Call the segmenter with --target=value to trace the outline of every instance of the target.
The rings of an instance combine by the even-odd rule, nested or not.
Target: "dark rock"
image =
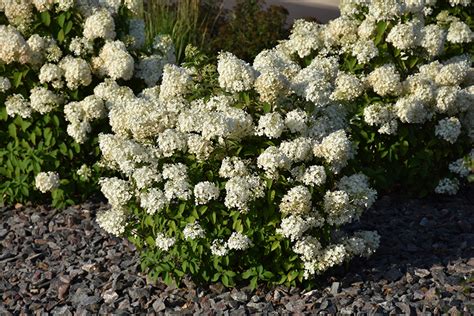
[[[234,289],[231,293],[231,297],[236,301],[242,302],[246,302],[248,300],[248,296],[245,292]]]
[[[398,268],[391,268],[385,275],[386,279],[392,282],[396,281],[402,277],[403,275]]]
[[[286,304],[285,305],[285,309],[291,312],[297,313],[302,312],[305,308],[306,307],[304,301],[300,300],[293,300],[295,301],[291,301]]]
[[[339,282],[333,282],[331,286],[331,288],[330,293],[335,296],[335,294],[336,296],[338,292],[339,294],[340,284]]]
[[[415,270],[414,274],[419,277],[422,278],[424,278],[430,275],[430,271],[426,269],[415,269]]]

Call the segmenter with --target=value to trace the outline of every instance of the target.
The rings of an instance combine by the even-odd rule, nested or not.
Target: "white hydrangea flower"
[[[290,216],[283,218],[280,224],[280,228],[277,228],[276,231],[277,233],[282,235],[286,238],[289,238],[292,242],[297,240],[301,238],[306,231],[314,227],[321,227],[324,223],[324,218],[320,217],[319,218],[311,217],[304,218],[304,217],[297,215],[290,215]]]
[[[322,250],[321,255],[314,261],[315,265],[315,273],[321,273],[325,271],[334,266],[340,265],[342,263],[348,258],[348,254],[343,244],[337,244],[335,245],[331,245],[326,248]],[[305,267],[306,269],[306,264]]]
[[[177,179],[175,180],[170,180],[166,182],[164,186],[164,190],[165,196],[167,200],[172,201],[173,199],[184,200],[186,200],[185,201],[190,199],[192,194],[191,185],[188,181],[187,179]]]
[[[450,163],[449,168],[450,172],[454,173],[458,175],[463,178],[468,176],[471,171],[471,170],[468,163],[464,158],[460,158],[455,161]],[[472,150],[468,159],[473,160],[474,160],[474,150]]]
[[[112,206],[113,207],[121,207],[127,204],[132,197],[132,192],[129,183],[116,177],[110,178],[100,178],[99,185],[101,186],[101,190],[104,195]]]
[[[163,75],[159,98],[163,101],[170,101],[177,98],[182,96],[187,93],[190,89],[192,85],[192,79],[189,70],[174,65],[168,64],[164,66]]]
[[[183,234],[185,239],[190,240],[192,240],[205,237],[205,231],[198,222],[193,222],[195,223],[188,223],[183,230]]]
[[[464,81],[470,69],[470,61],[463,59],[459,61],[453,61],[449,62],[442,67],[436,75],[435,80],[437,84],[444,86],[454,86],[461,85]]]
[[[156,169],[149,166],[143,166],[133,171],[132,177],[135,181],[136,186],[140,190],[148,187],[155,183],[161,182],[162,179],[160,174],[156,171]]]
[[[453,21],[450,25],[448,31],[447,37],[447,41],[456,44],[466,43],[470,43],[472,40],[474,36],[473,32],[467,24],[461,21]]]
[[[93,40],[83,37],[74,37],[71,41],[70,45],[69,46],[69,50],[76,56],[83,56],[94,53],[93,52],[94,48],[93,44]]]
[[[162,152],[164,157],[170,157],[176,152],[180,151],[185,152],[187,148],[187,142],[186,135],[174,129],[167,129],[158,135],[158,143],[159,147]]]
[[[323,185],[326,181],[327,177],[325,169],[323,166],[314,165],[305,169],[300,176],[296,178],[299,181],[303,183],[308,186],[315,186],[315,187]]]
[[[259,177],[255,176],[238,176],[229,179],[225,185],[226,193],[225,201],[224,203],[227,208],[236,208],[242,212],[247,212],[249,209],[249,204],[255,200],[264,196],[264,183]]]
[[[17,115],[21,116],[23,118],[29,118],[31,115],[32,111],[31,106],[28,100],[27,100],[20,94],[14,94],[9,96],[8,96],[6,102],[5,100],[5,104],[7,115],[13,117]]]
[[[163,56],[165,61],[169,64],[173,64],[176,63],[175,48],[173,42],[173,40],[171,36],[166,34],[159,34],[154,37],[154,38],[152,46],[154,51],[158,52]]]
[[[219,74],[218,80],[220,87],[224,89],[228,92],[239,92],[249,90],[251,89],[253,85],[256,78],[256,74],[252,66],[241,60],[231,53],[226,52],[224,53],[220,53],[218,57],[218,61],[217,70]]]
[[[284,43],[285,47],[292,53],[297,53],[301,59],[311,54],[311,52],[317,50],[322,47],[323,41],[321,31],[321,26],[317,23],[300,19],[294,21],[289,40]]]
[[[351,52],[353,56],[355,56],[358,62],[359,63],[363,65],[368,64],[371,60],[379,55],[379,52],[373,40],[369,39],[365,40],[359,40],[356,42],[351,46],[349,51]]]
[[[439,113],[443,113],[454,114],[458,112],[456,107],[459,93],[460,93],[460,88],[456,86],[453,87],[449,86],[444,86],[439,88],[436,92],[436,99],[435,110]]]
[[[445,118],[439,121],[438,123],[435,127],[435,135],[453,144],[455,143],[458,137],[461,133],[461,124],[458,118],[456,117],[451,117],[449,118]]]
[[[436,188],[435,189],[435,193],[440,194],[453,195],[457,194],[457,193],[459,189],[459,181],[456,179],[444,178],[439,181],[439,182]]]
[[[11,84],[8,78],[0,76],[0,93],[3,93],[7,91],[11,88]]]
[[[289,87],[289,82],[285,76],[281,73],[276,71],[265,71],[259,75],[255,81],[254,87],[260,97],[260,101],[265,102],[271,103],[275,103],[280,97],[284,96],[288,93]]]
[[[295,92],[298,95],[315,104],[320,107],[325,106],[329,102],[329,98],[331,91],[331,82],[327,78],[327,74],[324,73],[324,71],[317,67],[319,62],[315,59],[317,61],[313,61],[311,65],[303,69],[293,78],[291,83],[291,87]]]
[[[405,123],[415,124],[419,124],[423,123],[428,120],[432,117],[432,113],[428,110],[423,102],[414,95],[409,95],[404,97],[399,98],[394,106],[395,113],[400,120]]]
[[[89,64],[84,59],[80,58],[75,58],[71,56],[65,56],[61,61],[58,66],[64,71],[64,75],[67,85],[68,89],[74,90],[81,86],[87,86],[91,84],[92,80],[91,70]]]
[[[192,134],[187,136],[187,142],[188,152],[197,156],[195,157],[200,161],[204,161],[209,158],[212,153],[214,149],[212,141],[208,140],[201,136],[194,134]]]
[[[378,131],[380,133],[390,134],[394,134],[398,128],[398,124],[395,119],[396,117],[393,106],[391,104],[375,103],[366,107],[363,112],[364,120],[368,125],[373,126],[381,126]]]
[[[47,83],[51,83],[53,87],[57,89],[62,88],[64,84],[62,80],[63,75],[64,77],[64,72],[62,68],[57,65],[49,63],[45,63],[41,68],[40,70],[39,79],[41,84]]]
[[[364,91],[364,85],[362,81],[355,75],[345,73],[341,71],[338,75],[335,82],[335,88],[330,97],[332,100],[339,101],[350,101],[355,99],[361,95]]]
[[[283,214],[292,214],[296,215],[305,214],[310,213],[312,204],[311,199],[311,194],[307,187],[301,185],[291,188],[283,197],[282,201],[279,206],[280,210]]]
[[[328,215],[327,222],[333,225],[341,225],[345,223],[350,223],[357,217],[356,210],[351,203],[350,197],[348,193],[339,189],[338,191],[329,191],[325,193],[324,200],[324,209]]]
[[[217,185],[213,183],[208,181],[203,181],[205,182],[200,182],[195,185],[194,190],[195,201],[196,205],[207,204],[209,201],[218,199],[219,195],[219,189]]]
[[[53,190],[59,187],[60,183],[59,173],[55,172],[41,172],[36,175],[35,180],[35,185],[37,189],[43,193],[45,193]]]
[[[29,62],[31,56],[31,50],[29,46],[23,37],[18,30],[14,27],[10,25],[0,25],[0,61],[6,64],[9,64],[14,62],[18,62],[23,64]]]
[[[84,27],[83,34],[85,38],[89,40],[93,40],[97,38],[101,38],[107,40],[112,40],[116,37],[115,29],[115,25],[114,20],[110,12],[104,9],[97,11],[86,19],[84,23]]]
[[[149,87],[155,86],[162,76],[163,72],[163,68],[165,64],[165,61],[162,56],[158,55],[152,55],[150,56],[145,56],[141,58],[136,68],[136,72],[135,76],[145,81],[145,84]]]
[[[270,72],[276,72],[284,75],[286,79],[290,79],[294,77],[300,70],[300,66],[291,59],[290,55],[286,53],[277,47],[277,48],[265,50],[261,51],[254,59],[253,66],[255,70],[261,73]]]
[[[466,7],[469,7],[467,6],[471,5],[472,1],[470,0],[449,0],[450,5],[453,7],[459,5]]]
[[[357,42],[357,36],[358,22],[354,19],[342,16],[335,19],[331,20],[326,24],[324,25],[323,32],[323,36],[326,47],[342,46],[343,47],[350,47],[352,43]]]
[[[210,247],[210,248],[212,255],[217,256],[225,256],[228,254],[229,250],[227,247],[227,243],[223,242],[223,240],[221,239],[216,239],[215,241],[214,239]]]
[[[99,211],[96,216],[96,220],[100,228],[105,230],[108,233],[113,235],[118,236],[122,235],[125,231],[126,210],[121,207],[114,207],[109,210],[103,211]]]
[[[339,173],[340,170],[347,165],[349,159],[353,158],[353,154],[352,144],[343,129],[338,131],[334,132],[324,138],[320,144],[316,144],[313,149],[313,152],[316,157],[324,158],[327,162],[331,164],[331,168],[335,173]]]
[[[57,108],[62,102],[62,98],[57,95],[53,92],[41,86],[33,88],[30,92],[30,105],[32,109],[42,114],[48,113]]]
[[[291,133],[299,133],[303,134],[307,129],[308,118],[308,114],[304,111],[300,109],[296,109],[287,113],[285,119],[285,123],[286,127],[290,130]]]
[[[222,162],[219,172],[219,176],[225,178],[243,177],[249,175],[249,171],[246,165],[246,164],[241,158],[237,157],[225,157]]]
[[[376,93],[381,96],[394,95],[399,95],[402,87],[400,81],[400,76],[398,72],[393,64],[387,64],[377,68],[368,75],[367,81]]]
[[[148,214],[153,215],[156,213],[161,212],[168,205],[168,201],[164,193],[160,190],[156,188],[150,188],[148,191],[140,193],[140,205]]]
[[[421,29],[421,33],[420,46],[426,49],[426,50],[431,57],[437,56],[442,53],[446,39],[447,32],[439,25],[435,24],[430,24]]]
[[[390,43],[395,47],[400,50],[406,50],[414,48],[417,44],[420,38],[420,31],[418,25],[412,21],[405,23],[400,23],[396,25],[392,28],[387,36],[386,41]]]
[[[241,233],[237,232],[233,232],[229,238],[226,244],[228,249],[239,250],[245,250],[251,247],[253,244],[249,237],[244,235]]]
[[[76,174],[83,178],[87,180],[88,179],[92,176],[92,169],[86,164],[82,164],[80,168],[76,171]]]
[[[129,10],[135,15],[140,15],[140,14],[143,10],[143,0],[124,0],[124,4],[127,8]]]
[[[380,243],[380,237],[378,233],[374,231],[358,231],[352,237],[345,239],[343,243],[346,250],[351,257],[355,256],[359,256],[368,257],[375,252],[378,247]]]
[[[125,44],[118,40],[116,41],[109,41],[104,44],[100,51],[99,56],[94,58],[92,62],[94,69],[102,76],[108,76],[115,80],[121,79],[128,80],[132,78],[134,71],[134,60],[127,50]]]
[[[72,137],[78,144],[83,144],[88,138],[88,134],[91,132],[92,128],[89,122],[85,121],[79,121],[81,122],[76,122],[72,123],[67,126],[67,131],[68,135]]]
[[[163,251],[167,251],[172,247],[173,247],[176,242],[176,238],[172,237],[168,237],[164,234],[162,233],[158,233],[156,239],[155,238],[155,243],[157,248]]]
[[[299,137],[290,141],[283,141],[280,145],[279,149],[287,156],[292,163],[296,162],[300,162],[312,159],[313,140],[311,138],[303,137]]]
[[[266,148],[264,152],[258,156],[257,160],[257,164],[259,168],[261,168],[265,170],[268,177],[273,178],[277,177],[279,169],[285,169],[289,168],[290,164],[290,160],[288,158],[279,148],[274,146],[269,146],[271,147]]]
[[[320,253],[322,248],[321,243],[314,237],[310,236],[306,236],[296,242],[294,246],[293,251],[297,254],[299,254],[302,261],[306,262],[310,261],[315,260]]]
[[[257,129],[256,130],[256,134],[260,136],[265,136],[269,138],[279,138],[283,132],[285,128],[284,120],[278,112],[272,112],[264,115],[260,117]]]
[[[164,164],[163,167],[162,175],[164,179],[171,180],[177,180],[188,179],[187,170],[188,170],[187,166],[181,163],[177,163],[173,164]]]
[[[377,198],[377,194],[376,190],[372,189],[369,184],[369,178],[362,173],[358,173],[350,176],[343,176],[337,185],[337,189],[345,191],[349,196],[352,204],[360,208],[360,214],[365,209],[370,208],[375,202]]]

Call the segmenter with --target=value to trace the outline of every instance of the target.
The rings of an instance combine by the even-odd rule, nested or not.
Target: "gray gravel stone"
[[[138,255],[135,248],[128,242],[105,234],[94,221],[96,212],[108,206],[100,203],[88,203],[57,212],[46,207],[19,206],[15,208],[4,208],[0,215],[0,294],[0,315],[89,315],[93,314],[136,315],[142,314],[207,315],[241,315],[340,314],[434,314],[474,314],[472,299],[473,285],[465,281],[474,274],[474,239],[472,209],[474,204],[472,190],[453,197],[431,197],[424,199],[408,199],[395,196],[386,196],[356,222],[343,228],[349,233],[359,230],[378,230],[381,235],[380,248],[370,259],[354,259],[347,268],[337,267],[317,278],[318,287],[306,293],[299,288],[259,288],[253,292],[246,288],[229,290],[219,283],[207,288],[199,288],[190,280],[185,280],[183,288],[169,287],[159,282],[151,282],[147,276],[139,273]]]

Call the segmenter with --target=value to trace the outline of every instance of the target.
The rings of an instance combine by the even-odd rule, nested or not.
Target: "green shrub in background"
[[[222,23],[218,26],[217,33],[210,39],[210,51],[216,52],[223,51],[227,51],[231,52],[241,59],[248,61],[252,61],[262,50],[272,48],[281,40],[287,37],[289,32],[287,24],[288,11],[283,6],[271,5],[264,10],[265,0],[237,0],[233,9],[224,16]]]
[[[173,52],[165,37],[157,37],[153,47],[145,47],[145,30],[143,21],[136,18],[141,12],[140,2],[124,4],[112,3],[73,6],[74,2],[12,2],[1,3],[0,14],[0,205],[27,201],[42,202],[51,201],[44,193],[51,191],[53,206],[60,207],[75,203],[97,192],[97,181],[100,174],[97,134],[110,130],[106,121],[107,101],[93,94],[97,85],[106,79],[128,84],[137,89],[156,83],[160,76],[163,65],[173,59]],[[134,75],[138,80],[130,81]]]
[[[364,172],[376,181],[377,188],[383,190],[401,189],[406,193],[425,195],[432,192],[454,194],[459,186],[458,176],[462,183],[471,169],[461,162],[471,149],[474,136],[474,72],[472,66],[474,50],[473,38],[474,22],[474,9],[470,2],[438,1],[433,5],[399,4],[407,9],[400,14],[373,20],[370,6],[355,6],[342,4],[343,17],[347,19],[354,18],[360,23],[357,36],[360,43],[366,41],[366,46],[376,48],[377,54],[368,62],[361,62],[365,50],[355,43],[351,51],[343,52],[340,70],[365,78],[370,88],[359,97],[353,100],[357,113],[352,119],[352,133],[359,147],[358,158],[354,160],[354,169]],[[393,80],[382,78],[392,75],[389,71],[377,74],[378,68],[388,64],[393,65],[397,78]],[[392,91],[379,91],[382,84],[392,85]],[[385,105],[380,107],[377,103]]]
[[[285,50],[306,67],[305,74],[297,74],[292,84],[297,95],[316,103],[323,103],[329,100],[342,104],[350,122],[350,133],[358,147],[357,159],[352,160],[351,167],[354,172],[363,172],[373,178],[377,189],[386,191],[401,188],[409,194],[426,194],[432,192],[454,194],[469,173],[469,169],[462,161],[465,156],[471,155],[474,125],[473,91],[474,75],[472,66],[473,54],[473,8],[470,2],[443,1],[429,2],[424,5],[407,2],[369,2],[361,5],[348,1],[341,3],[341,17],[331,21],[326,25],[300,21],[296,23],[289,40],[282,43],[279,50]],[[330,58],[327,68],[336,67],[338,73],[329,78],[334,81],[328,83],[323,71],[317,69],[312,65],[320,65],[321,57]],[[300,83],[304,76],[313,76],[312,82]]]
[[[288,14],[287,10],[280,6],[272,5],[265,9],[265,0],[237,0],[235,6],[229,10],[223,8],[223,1],[191,0],[178,1],[168,0],[159,0],[155,1],[147,1],[144,18],[147,26],[147,37],[152,40],[156,34],[170,34],[176,49],[176,56],[178,63],[184,61],[185,48],[190,44],[197,47],[211,57],[216,57],[219,51],[230,51],[240,58],[250,61],[261,51],[274,46],[288,35],[288,29],[286,21]]]

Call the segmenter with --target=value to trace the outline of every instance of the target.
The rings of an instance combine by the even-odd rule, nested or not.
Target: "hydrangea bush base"
[[[187,273],[200,282],[222,281],[227,287],[246,280],[254,287],[258,282],[297,284],[355,256],[369,256],[378,246],[378,235],[373,232],[359,232],[350,237],[336,232],[339,226],[356,219],[375,201],[376,193],[369,185],[368,178],[360,173],[344,177],[339,173],[353,156],[353,145],[342,127],[319,132],[311,129],[311,119],[319,115],[319,109],[302,100],[284,105],[259,101],[260,96],[253,87],[258,84],[257,70],[229,53],[221,53],[217,67],[205,63],[206,58],[189,49],[191,58],[184,68],[169,65],[165,67],[161,86],[147,89],[137,96],[132,93],[112,94],[109,102],[140,104],[108,113],[114,134],[100,134],[100,145],[106,164],[121,173],[121,177],[103,178],[99,183],[113,209],[98,214],[98,223],[108,232],[130,238],[142,252],[142,265],[154,278],[161,277],[168,282],[177,281]],[[143,109],[150,111],[138,121],[127,119],[143,113]]]

